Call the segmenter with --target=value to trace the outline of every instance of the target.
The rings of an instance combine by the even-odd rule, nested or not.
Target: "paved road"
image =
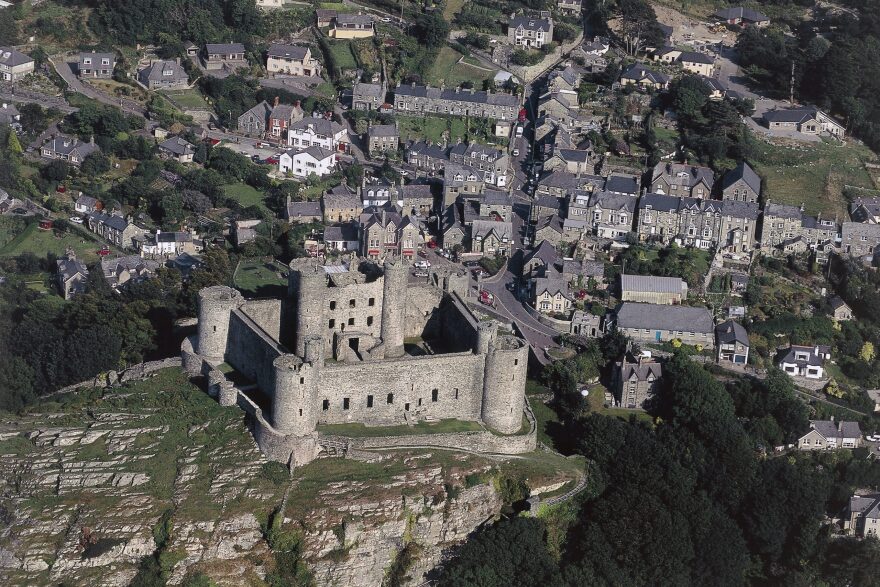
[[[320,95],[314,88],[324,80],[319,77],[290,76],[284,77],[279,75],[278,77],[266,79],[260,79],[259,84],[265,88],[275,88],[287,90],[293,93],[308,97],[309,96]]]
[[[68,86],[70,90],[105,104],[121,108],[124,113],[144,117],[147,111],[137,103],[130,100],[111,97],[86,84],[82,83],[74,73],[68,62],[62,60],[54,61],[50,59],[50,63]]]

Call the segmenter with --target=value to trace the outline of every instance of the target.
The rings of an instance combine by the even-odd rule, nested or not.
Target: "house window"
[[[394,396],[393,392],[386,395],[388,396],[387,397],[386,402],[388,404],[393,404]]]
[[[350,405],[350,398],[346,398],[343,398],[343,408],[344,410],[348,410]]]
[[[328,411],[330,406],[330,403],[328,399],[324,399],[322,403],[322,410],[324,411]]]
[[[439,394],[438,389],[433,389],[432,392],[432,402],[437,402],[438,400],[438,396]]]
[[[367,406],[368,408],[372,408],[373,406],[373,395],[368,395],[367,398]]]

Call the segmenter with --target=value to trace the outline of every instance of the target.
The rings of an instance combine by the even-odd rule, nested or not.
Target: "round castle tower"
[[[291,270],[289,274],[288,289],[289,294],[295,301],[296,328],[295,333],[295,353],[299,356],[305,356],[306,350],[306,341],[312,337],[317,336],[323,340],[325,323],[324,314],[324,308],[326,301],[327,276],[323,268],[313,259],[294,259],[289,265]]]
[[[284,355],[276,359],[273,363],[275,374],[275,384],[273,393],[271,418],[273,427],[279,432],[286,435],[304,436],[314,432],[317,424],[318,387],[320,378],[320,371],[323,361],[323,339],[319,337],[311,337],[306,343],[306,362],[294,355]]]
[[[385,260],[383,267],[384,271],[383,297],[381,335],[385,357],[401,357],[404,353],[404,330],[409,269],[408,265],[403,259]]]
[[[498,336],[490,343],[485,366],[482,411],[483,423],[501,433],[510,434],[518,432],[521,428],[528,356],[528,347],[524,341],[513,336]]]
[[[198,324],[197,353],[211,363],[222,363],[226,352],[228,336],[230,313],[244,302],[243,296],[235,289],[224,286],[212,286],[198,291]]]

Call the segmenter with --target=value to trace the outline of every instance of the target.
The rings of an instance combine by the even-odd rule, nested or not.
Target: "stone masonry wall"
[[[265,393],[270,394],[274,388],[274,378],[273,361],[283,353],[280,346],[273,340],[252,320],[238,309],[231,313],[229,325],[229,340],[226,358],[229,363],[248,378],[256,382]]]
[[[536,433],[533,428],[529,433],[518,435],[497,435],[488,431],[480,431],[457,433],[435,434],[419,434],[395,436],[365,437],[339,437],[323,435],[321,437],[348,443],[351,448],[368,450],[401,447],[424,446],[465,450],[481,453],[508,454],[520,454],[536,450]]]
[[[406,415],[413,417],[456,418],[464,420],[479,420],[482,400],[484,356],[470,353],[451,354],[401,358],[350,364],[326,364],[322,370],[318,393],[321,406],[318,415],[319,424],[330,424],[350,422],[362,422],[372,424],[400,424],[405,422]],[[367,407],[368,396],[372,396],[372,407]],[[432,392],[437,389],[437,400],[433,401]],[[388,394],[393,394],[392,403],[388,403]],[[348,397],[348,409],[343,408]]]
[[[282,301],[279,299],[266,299],[264,300],[248,300],[241,306],[241,310],[275,340],[280,340],[281,315]]]

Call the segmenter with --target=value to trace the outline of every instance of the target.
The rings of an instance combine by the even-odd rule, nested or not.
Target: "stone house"
[[[279,141],[286,139],[289,130],[292,124],[303,119],[305,113],[297,100],[293,105],[279,103],[279,98],[276,96],[272,109],[269,114],[268,124],[266,133],[266,137]]]
[[[689,345],[700,345],[706,349],[714,349],[714,319],[705,307],[697,307],[677,305],[672,306],[632,302],[623,302],[617,311],[617,328],[636,342],[657,343],[678,339]]]
[[[458,246],[464,246],[466,242],[467,232],[467,228],[461,220],[457,204],[451,204],[445,208],[442,218],[442,243],[444,248],[449,249]]]
[[[386,92],[383,84],[373,84],[361,82],[354,83],[352,94],[352,108],[356,110],[367,111],[378,110],[385,101],[385,96]]]
[[[805,435],[798,439],[797,446],[799,450],[830,450],[840,448],[858,448],[862,443],[862,432],[858,422],[846,421],[837,422],[833,420],[810,420],[810,429]]]
[[[57,276],[60,293],[65,300],[69,300],[73,297],[81,293],[85,292],[89,272],[85,264],[77,259],[74,251],[68,250],[65,257],[56,260]]]
[[[518,97],[510,94],[496,93],[459,88],[447,89],[411,84],[398,85],[394,93],[395,113],[402,115],[418,115],[434,113],[455,116],[464,116],[511,121],[517,119],[520,107],[520,101]]]
[[[550,92],[564,90],[576,92],[580,84],[582,76],[578,70],[570,65],[565,68],[552,72],[548,77],[548,88]]]
[[[286,205],[285,216],[289,223],[305,223],[320,222],[323,218],[320,201],[311,201],[295,202],[288,200]]]
[[[693,246],[704,249],[712,248],[720,239],[720,226],[722,202],[696,198],[682,197],[680,203],[679,213],[681,220],[677,241],[684,246]]]
[[[341,185],[333,188],[323,195],[321,200],[323,212],[323,219],[325,223],[341,223],[353,220],[358,220],[360,215],[363,211],[360,200],[357,195],[350,190],[346,185]]]
[[[851,222],[844,222],[841,227],[841,251],[847,254],[856,257],[874,256],[880,244],[880,225],[874,224]]]
[[[479,252],[489,256],[510,256],[513,242],[512,234],[513,230],[511,221],[475,220],[470,225],[470,252]]]
[[[551,42],[553,35],[553,22],[548,13],[540,18],[536,18],[532,16],[526,15],[513,16],[508,23],[507,35],[508,43],[514,46],[540,49],[542,46]]]
[[[639,207],[637,229],[639,240],[645,242],[659,242],[665,245],[670,243],[679,233],[680,219],[679,214],[680,198],[664,194],[651,193],[643,195],[639,202]]]
[[[454,163],[485,171],[491,172],[488,182],[499,187],[505,187],[510,160],[507,154],[497,149],[475,143],[459,143],[451,148],[449,152],[449,160]]]
[[[748,357],[750,346],[748,334],[744,328],[738,323],[732,320],[728,320],[716,326],[716,343],[718,352],[717,357],[718,362],[726,361],[731,363],[745,365],[748,361]]]
[[[666,305],[681,304],[687,297],[688,288],[686,282],[678,277],[647,276],[623,274],[620,277],[621,302],[641,302],[659,305]]]
[[[331,225],[324,228],[323,239],[325,250],[341,252],[357,251],[360,245],[358,224],[354,222],[350,222],[341,224]]]
[[[596,235],[602,238],[618,240],[624,237],[633,230],[633,226],[636,216],[637,197],[626,195],[614,194],[602,191],[591,193],[589,204],[590,208],[590,215],[587,219],[592,227]]]
[[[204,57],[203,61],[205,69],[211,71],[224,70],[233,71],[238,68],[247,66],[247,61],[245,57],[245,49],[242,43],[230,43],[212,44],[208,43],[205,47]]]
[[[112,289],[118,290],[128,284],[141,282],[154,276],[156,271],[161,266],[158,261],[143,258],[137,254],[129,256],[109,258],[109,257],[102,258],[100,265],[103,276]]]
[[[535,225],[534,232],[534,242],[548,241],[554,245],[559,245],[565,238],[565,234],[563,220],[558,214],[539,217]]]
[[[480,197],[468,197],[467,199],[476,205],[477,212],[480,217],[493,219],[508,222],[512,221],[513,215],[513,199],[509,193],[498,190],[486,190]]]
[[[761,179],[753,169],[744,161],[740,161],[736,168],[728,172],[723,176],[721,188],[723,200],[739,201],[753,203],[757,203],[761,192]]]
[[[331,26],[337,17],[337,10],[321,9],[315,9],[316,19],[316,23],[319,28],[327,27]]]
[[[190,143],[180,137],[170,137],[158,145],[159,153],[160,158],[167,159],[172,159],[182,163],[192,163],[195,152],[195,147]]]
[[[849,211],[851,220],[857,222],[875,224],[880,223],[880,197],[857,197],[849,204]]]
[[[181,66],[179,58],[175,60],[167,60],[153,61],[150,65],[138,71],[138,79],[140,83],[149,89],[153,90],[168,89],[166,90],[181,89],[185,89],[189,87],[189,79],[186,70]]]
[[[579,109],[577,93],[569,90],[559,90],[546,93],[540,96],[538,106],[538,116],[545,117],[551,119],[563,127],[574,127],[579,119]]]
[[[564,14],[577,16],[581,14],[582,6],[582,0],[557,0],[557,9]]]
[[[264,100],[239,116],[237,120],[237,128],[239,132],[248,136],[257,137],[262,137],[266,134],[269,118],[272,111],[272,106]]]
[[[438,171],[442,171],[449,160],[449,156],[445,148],[423,141],[419,141],[411,144],[406,150],[406,161],[418,170],[423,170],[430,174]]]
[[[851,309],[841,297],[835,295],[830,299],[831,315],[836,322],[853,320],[854,316]]]
[[[792,345],[781,353],[778,367],[784,372],[792,376],[797,376],[809,379],[822,379],[824,375],[824,362],[831,357],[830,347],[823,345],[806,346],[798,345]]]
[[[396,124],[389,124],[387,125],[377,125],[371,126],[368,130],[368,148],[370,155],[380,153],[396,153],[399,145],[399,132]]]
[[[559,197],[546,194],[539,194],[534,198],[532,206],[533,212],[533,217],[537,218],[541,218],[560,214],[563,208],[563,199]]]
[[[28,75],[34,72],[34,68],[35,62],[31,57],[10,47],[0,47],[0,80],[4,81],[13,82],[19,81]]]
[[[619,194],[638,196],[640,191],[640,181],[638,176],[631,175],[620,173],[610,173],[606,179],[604,187],[604,191]]]
[[[548,314],[553,313],[564,313],[570,311],[573,303],[573,297],[569,289],[568,283],[561,279],[552,277],[548,278],[542,278],[533,279],[532,297],[533,306],[537,311]]]
[[[880,493],[862,495],[855,495],[850,498],[847,510],[849,518],[844,521],[844,528],[848,534],[863,538],[871,537],[880,538]]]
[[[546,277],[553,273],[554,267],[560,260],[555,247],[550,241],[541,241],[538,246],[533,249],[526,254],[523,260],[522,271],[523,276],[533,277],[531,278]]]
[[[837,221],[807,215],[803,214],[803,207],[792,206],[772,203],[768,201],[764,206],[761,236],[761,246],[769,250],[787,253],[815,250],[819,262],[824,262],[828,252],[838,239],[839,232]]]
[[[312,146],[317,146],[329,151],[343,151],[347,150],[349,140],[346,127],[336,122],[322,118],[308,117],[292,123],[289,128],[287,140],[288,146],[305,148]]]
[[[665,194],[677,196],[688,196],[694,198],[709,198],[712,192],[714,181],[714,173],[710,168],[683,164],[660,162],[653,168],[650,191],[654,193]]]
[[[101,211],[97,211],[87,216],[87,225],[90,230],[104,239],[121,248],[132,249],[136,248],[136,241],[145,234],[145,230],[137,226],[121,216],[113,214],[107,214]]]
[[[434,208],[434,196],[431,185],[414,183],[406,185],[398,185],[392,188],[392,196],[396,197],[397,205],[401,207],[405,214],[418,215],[426,217],[430,215]]]
[[[551,171],[540,178],[538,184],[536,191],[537,195],[549,195],[561,198],[567,198],[571,194],[577,190],[581,190],[591,193],[598,190],[603,190],[606,183],[605,178],[595,175],[576,175],[560,169]]]
[[[374,21],[372,15],[360,14],[338,14],[332,24],[328,35],[332,38],[341,39],[355,39],[368,38],[373,36],[375,32],[374,27]]]
[[[772,130],[786,130],[808,135],[815,135],[826,133],[841,139],[845,134],[845,127],[831,117],[814,106],[766,111],[763,115],[763,120],[766,126]]]
[[[640,356],[630,361],[626,355],[622,360],[615,363],[614,375],[615,387],[615,393],[621,407],[627,409],[644,409],[648,400],[658,391],[662,374],[662,365],[648,356]]]
[[[87,78],[108,79],[112,77],[116,61],[116,57],[114,53],[98,53],[94,52],[88,52],[80,53],[78,59],[78,68],[77,72],[80,78]]]
[[[728,200],[721,203],[721,210],[718,246],[731,252],[747,252],[754,248],[756,239],[758,219],[760,212],[759,204]]]
[[[52,138],[42,145],[41,150],[41,156],[48,159],[57,159],[65,161],[78,167],[86,157],[91,154],[100,151],[99,147],[92,142],[85,143],[74,137],[59,134]]]
[[[267,53],[267,73],[272,74],[279,74],[320,77],[322,69],[320,62],[312,56],[310,48],[283,44],[271,44]]]
[[[644,89],[651,89],[655,90],[664,89],[668,87],[670,80],[668,76],[662,73],[652,71],[641,64],[635,63],[626,69],[620,76],[620,83],[625,86],[630,85],[636,85]]]
[[[707,76],[711,76],[713,72],[715,64],[715,60],[711,57],[705,54],[696,52],[682,52],[677,60],[686,71],[699,75]]]
[[[761,245],[765,248],[772,248],[780,245],[785,241],[800,236],[802,232],[801,224],[804,210],[795,206],[772,203],[768,201],[764,205],[761,238]]]
[[[410,260],[414,259],[423,246],[424,242],[424,234],[418,222],[409,216],[404,216],[398,207],[391,205],[379,207],[373,207],[362,214],[360,218],[361,254],[365,257],[376,259],[391,257],[400,257]]]
[[[486,172],[478,169],[450,163],[445,166],[444,171],[443,196],[443,205],[448,206],[455,202],[460,195],[467,197],[472,196],[477,196],[483,194],[486,184],[485,180]]]
[[[581,260],[565,258],[562,263],[561,270],[562,277],[574,287],[581,288],[589,285],[591,279],[600,290],[605,288],[605,264],[601,261],[591,260],[587,259]]]
[[[589,338],[597,338],[602,336],[603,332],[601,326],[602,318],[592,313],[579,310],[574,310],[571,321],[570,332],[572,334]]]
[[[76,213],[86,215],[98,210],[103,209],[103,203],[96,198],[85,195],[80,195],[75,202],[74,207]]]
[[[580,149],[556,149],[554,153],[544,164],[544,168],[552,170],[561,169],[574,174],[584,174],[593,173],[597,159],[592,149],[578,150]]]

